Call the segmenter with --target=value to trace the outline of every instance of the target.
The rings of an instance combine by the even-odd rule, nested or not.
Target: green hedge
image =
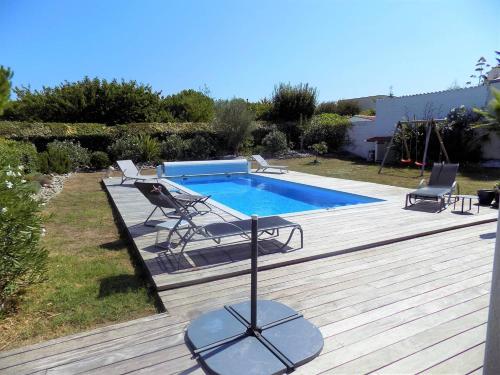
[[[87,123],[79,124],[57,123],[20,122],[6,121],[0,121],[0,137],[32,142],[36,146],[37,150],[42,151],[46,150],[47,144],[55,140],[60,140],[79,141],[82,146],[94,150],[105,150],[113,140],[113,127],[108,127],[102,124]]]
[[[106,151],[115,140],[126,135],[133,135],[148,134],[160,140],[164,140],[175,133],[184,139],[191,139],[198,135],[215,141],[217,150],[225,147],[210,124],[202,123],[136,123],[123,125],[107,126],[102,124],[88,123],[48,123],[24,122],[0,121],[0,137],[16,140],[28,141],[34,143],[39,152],[46,150],[47,144],[55,140],[61,140],[78,141],[81,146],[93,151]]]
[[[196,137],[205,139],[210,142],[216,153],[222,153],[227,151],[225,142],[210,123],[139,123],[111,126],[93,123],[53,123],[31,122],[0,121],[0,137],[14,140],[32,142],[38,151],[45,151],[48,144],[56,140],[63,141],[65,140],[79,142],[81,146],[93,151],[107,151],[116,139],[129,135],[139,135],[148,134],[157,139],[163,141],[174,135],[178,136],[185,140],[190,140]],[[255,144],[261,144],[263,138],[277,126],[263,121],[256,121],[252,134]]]

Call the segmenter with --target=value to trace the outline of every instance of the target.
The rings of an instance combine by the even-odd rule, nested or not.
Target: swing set
[[[395,146],[394,139],[399,136],[403,148],[400,162],[405,165],[409,165],[413,164],[420,168],[420,176],[424,176],[423,175],[427,160],[429,143],[432,132],[436,135],[438,141],[440,146],[440,160],[443,155],[447,163],[451,163],[438,127],[438,124],[446,122],[444,119],[430,119],[428,120],[399,121],[396,125],[388,147],[387,147],[381,164],[378,173],[381,173],[390,152]],[[425,142],[423,155],[421,160],[419,160],[418,149],[418,126],[425,126]],[[413,136],[415,137],[415,159],[412,159],[410,149],[408,145],[408,138],[410,138],[410,143]],[[408,136],[408,129],[410,133]]]

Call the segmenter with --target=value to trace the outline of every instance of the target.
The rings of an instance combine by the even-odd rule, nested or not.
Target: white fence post
[[[496,241],[493,265],[492,281],[490,295],[490,300],[486,339],[483,373],[485,375],[496,375],[500,374],[500,209],[499,211],[499,218],[497,224]]]

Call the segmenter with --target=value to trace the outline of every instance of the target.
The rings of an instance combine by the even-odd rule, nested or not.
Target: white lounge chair
[[[258,155],[252,155],[253,160],[257,162],[259,166],[256,170],[256,172],[262,171],[263,172],[267,170],[268,169],[274,169],[278,170],[282,173],[287,173],[288,171],[288,167],[286,166],[270,165],[262,156]]]
[[[132,160],[118,160],[117,163],[119,168],[122,173],[122,180],[121,185],[127,180],[132,180],[136,181],[138,180],[143,181],[153,179],[157,179],[156,175],[141,175],[135,164],[134,164]]]

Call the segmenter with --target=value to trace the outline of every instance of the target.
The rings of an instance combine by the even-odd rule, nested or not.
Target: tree
[[[169,96],[163,100],[163,107],[172,114],[174,118],[181,121],[196,122],[209,122],[213,120],[215,112],[214,105],[214,100],[206,94],[202,92],[190,89],[188,90],[184,90],[176,94]]]
[[[168,112],[162,111],[160,105],[161,100],[160,92],[156,92],[148,85],[141,84],[134,81],[101,80],[97,78],[91,79],[87,76],[83,80],[75,82],[66,82],[54,87],[44,87],[40,90],[34,90],[24,87],[13,89],[17,96],[17,100],[11,103],[6,109],[3,117],[8,120],[54,122],[66,122],[75,123],[79,122],[102,123],[110,125],[141,122],[167,121],[172,118]]]
[[[234,152],[236,155],[245,141],[250,137],[253,126],[254,115],[248,108],[248,106],[245,100],[236,98],[231,100],[221,100],[216,103],[215,108],[216,115],[213,123],[215,128],[220,135],[226,140],[229,151]]]
[[[466,87],[472,85],[473,79],[478,78],[478,85],[487,83],[488,78],[486,72],[482,73],[487,69],[491,67],[491,66],[484,57],[480,57],[477,61],[475,65],[474,73],[469,76],[470,80],[465,83]],[[500,51],[494,51],[496,63],[496,67],[500,67]]]
[[[319,162],[318,158],[319,156],[324,154],[328,151],[328,147],[326,143],[327,142],[322,141],[322,142],[311,145],[310,148],[314,153],[315,154],[315,158],[313,162],[314,164],[318,164]]]
[[[316,88],[311,87],[307,84],[300,84],[293,86],[290,84],[280,83],[274,90],[271,100],[273,104],[272,118],[278,123],[280,130],[286,134],[289,143],[297,144],[300,140],[301,132],[300,123],[307,122],[313,115],[316,107],[317,97],[317,92]]]
[[[337,113],[337,103],[333,101],[326,101],[328,102],[323,102],[319,104],[316,108],[315,112],[316,114],[329,113]]]
[[[341,100],[337,102],[337,104],[336,113],[342,116],[352,116],[360,113],[360,108],[358,102],[354,100]]]
[[[2,115],[5,107],[10,98],[11,84],[11,80],[13,76],[13,72],[8,68],[4,67],[0,65],[0,115]]]
[[[317,92],[316,88],[311,87],[307,84],[300,84],[293,86],[290,84],[281,83],[275,87],[272,97],[273,109],[273,118],[278,121],[298,121],[302,118],[310,118],[314,113],[317,100]]]
[[[273,105],[271,101],[266,98],[264,98],[257,102],[249,102],[248,105],[249,109],[253,112],[256,120],[267,121],[271,120],[272,118]]]

